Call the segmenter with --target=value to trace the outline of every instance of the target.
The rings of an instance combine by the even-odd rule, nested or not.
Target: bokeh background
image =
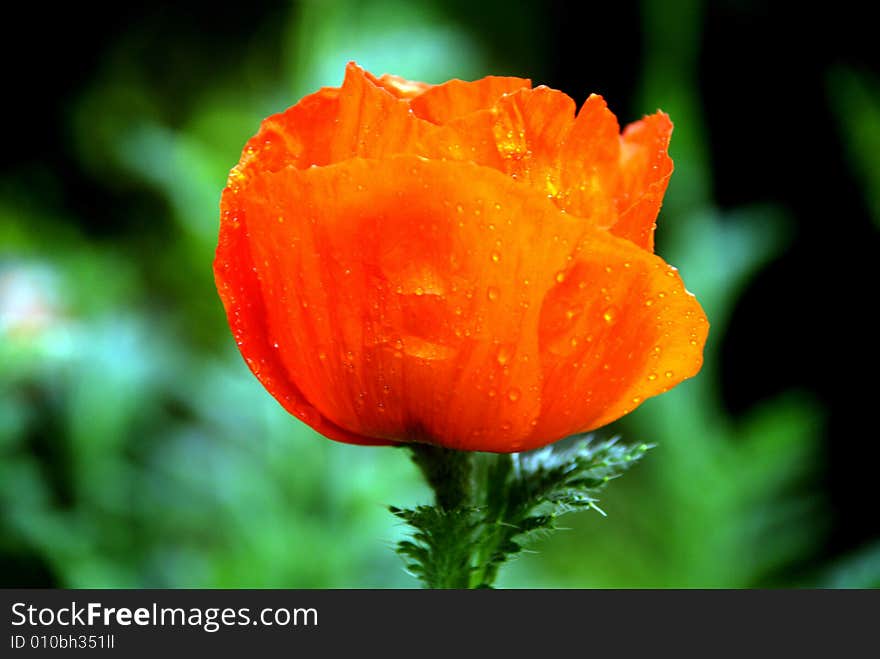
[[[137,1],[112,4],[23,4],[4,41],[3,153],[0,181],[0,585],[87,587],[415,587],[391,548],[404,531],[384,507],[427,502],[429,494],[403,450],[351,447],[324,440],[286,414],[249,374],[231,339],[211,278],[218,198],[229,169],[263,117],[283,109],[318,86],[340,84],[345,61],[430,82],[495,74],[522,75],[565,91],[581,103],[591,91],[603,94],[624,124],[662,107],[677,123],[671,150],[677,165],[660,219],[657,251],[677,266],[708,312],[712,327],[703,373],[602,432],[659,445],[639,466],[609,488],[601,502],[609,517],[586,512],[564,519],[567,527],[504,570],[499,585],[510,587],[880,587],[880,515],[877,511],[878,435],[877,265],[880,224],[880,79],[873,23],[856,1],[790,5],[756,0],[607,2],[341,0],[160,3]]]

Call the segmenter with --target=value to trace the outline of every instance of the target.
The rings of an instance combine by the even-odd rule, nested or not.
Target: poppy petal
[[[667,114],[658,112],[626,127],[622,137],[620,162],[621,182],[617,198],[617,203],[620,216],[615,226],[611,228],[611,232],[627,239],[652,252],[655,223],[673,168],[673,163],[667,152],[673,126]]]
[[[553,284],[582,231],[581,223],[560,211],[542,196],[497,171],[467,163],[429,161],[413,156],[399,156],[379,161],[355,159],[328,167],[305,170],[287,169],[257,178],[235,201],[247,218],[250,249],[262,299],[265,320],[250,329],[265,334],[258,346],[275,345],[287,377],[282,393],[294,388],[329,422],[353,434],[392,441],[429,441],[453,448],[517,451],[537,423],[541,407],[541,380],[538,327],[542,296]],[[226,307],[231,319],[243,312],[239,304]],[[534,258],[534,244],[544,245],[540,258]],[[274,395],[273,382],[263,382]]]
[[[304,168],[314,165],[320,166],[331,163],[330,144],[325,135],[332,130],[339,111],[339,89],[326,88],[303,98],[300,102],[283,112],[270,116],[262,122],[259,132],[246,143],[240,162],[233,170],[230,180],[248,176],[257,171],[276,171],[289,165]]]
[[[377,85],[387,90],[398,98],[411,99],[423,93],[433,86],[422,82],[408,80],[399,76],[386,73],[378,77],[374,76],[368,72],[365,72],[370,81]]]
[[[337,426],[321,415],[306,399],[298,387],[288,376],[276,346],[270,343],[266,322],[268,317],[266,306],[250,250],[251,235],[245,217],[239,192],[228,187],[223,194],[220,233],[214,264],[215,279],[219,294],[224,305],[233,335],[246,362],[253,373],[286,410],[325,436],[341,442],[370,445],[387,445],[393,443],[355,434]]]
[[[615,200],[619,174],[620,138],[618,121],[601,96],[593,94],[583,104],[568,136],[560,149],[560,185],[562,192],[558,204],[565,210],[587,220],[591,226],[609,229],[617,220],[617,210]]]
[[[415,115],[434,124],[441,125],[479,110],[491,108],[502,96],[532,85],[528,79],[510,77],[488,76],[479,80],[471,82],[454,79],[432,87],[410,100],[410,105]]]
[[[602,231],[590,230],[574,256],[573,262],[555,288],[546,295],[541,313],[540,338],[543,378],[544,406],[532,439],[537,447],[549,436],[562,437],[600,427],[631,411],[646,399],[663,392],[698,372],[702,363],[702,352],[708,329],[708,322],[698,302],[686,289],[676,270],[658,257],[622,239]]]
[[[558,207],[582,218],[586,225],[608,229],[618,224],[618,205],[616,199],[620,177],[620,136],[617,121],[600,96],[592,95],[575,118],[575,103],[564,93],[541,86],[534,89],[521,89],[503,96],[489,109],[474,112],[449,122],[439,131],[426,137],[425,156],[469,160],[501,171],[551,198]]]
[[[352,157],[378,158],[386,155],[417,152],[425,133],[434,129],[430,124],[419,119],[410,112],[409,102],[396,96],[383,87],[376,85],[364,71],[354,63],[349,63],[340,92],[339,111],[332,131],[323,135],[324,139],[330,141],[332,162],[340,162]]]
[[[350,62],[341,88],[326,88],[305,98],[284,112],[267,118],[256,135],[247,142],[240,164],[233,170],[233,178],[248,176],[254,171],[276,171],[290,165],[300,168],[325,165],[355,157],[380,157],[387,154],[419,152],[427,134],[435,130],[434,126],[415,117],[399,89],[394,93],[388,90],[393,78],[378,79]]]

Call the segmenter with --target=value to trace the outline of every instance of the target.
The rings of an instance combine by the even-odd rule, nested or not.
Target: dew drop
[[[491,259],[494,263],[498,263],[499,262],[501,257],[499,252],[495,251],[494,250],[491,254]]]
[[[508,399],[512,402],[516,402],[520,397],[520,393],[519,389],[515,388],[511,388],[508,392]]]
[[[464,209],[462,205],[460,204],[459,203],[456,207],[456,211],[460,214],[462,214],[464,213]]]
[[[616,318],[617,312],[613,307],[609,307],[603,314],[603,318],[606,323],[612,323]]]
[[[564,282],[566,277],[566,273],[563,271],[561,271],[556,274],[555,278],[558,283],[560,283]]]
[[[658,377],[656,373],[650,373],[647,377],[647,378],[649,381],[653,381],[657,379],[657,377]]]
[[[497,362],[502,366],[508,363],[510,359],[511,355],[510,349],[506,346],[501,345],[498,349],[496,357]]]
[[[666,378],[672,378],[674,374],[673,371],[669,370],[667,370],[664,374]]]
[[[491,286],[487,290],[487,296],[490,301],[494,301],[497,300],[500,294],[498,288]]]

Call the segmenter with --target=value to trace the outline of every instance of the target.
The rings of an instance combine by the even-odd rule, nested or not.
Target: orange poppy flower
[[[700,370],[708,323],[696,299],[687,292],[676,270],[652,253],[654,224],[673,165],[666,151],[673,124],[661,111],[629,126],[621,136],[616,119],[599,96],[590,96],[576,116],[574,102],[562,93],[518,78],[488,77],[472,83],[455,80],[432,86],[387,75],[376,77],[351,63],[340,88],[324,88],[265,121],[247,145],[222,194],[220,235],[214,267],[218,289],[241,353],[256,376],[287,410],[330,439],[360,444],[431,443],[455,449],[510,452],[538,447],[609,423]]]

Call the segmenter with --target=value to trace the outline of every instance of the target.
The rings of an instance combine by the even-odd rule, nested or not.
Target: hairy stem
[[[434,492],[437,505],[449,512],[474,504],[474,453],[454,450],[425,444],[410,444],[413,461],[420,469]]]

